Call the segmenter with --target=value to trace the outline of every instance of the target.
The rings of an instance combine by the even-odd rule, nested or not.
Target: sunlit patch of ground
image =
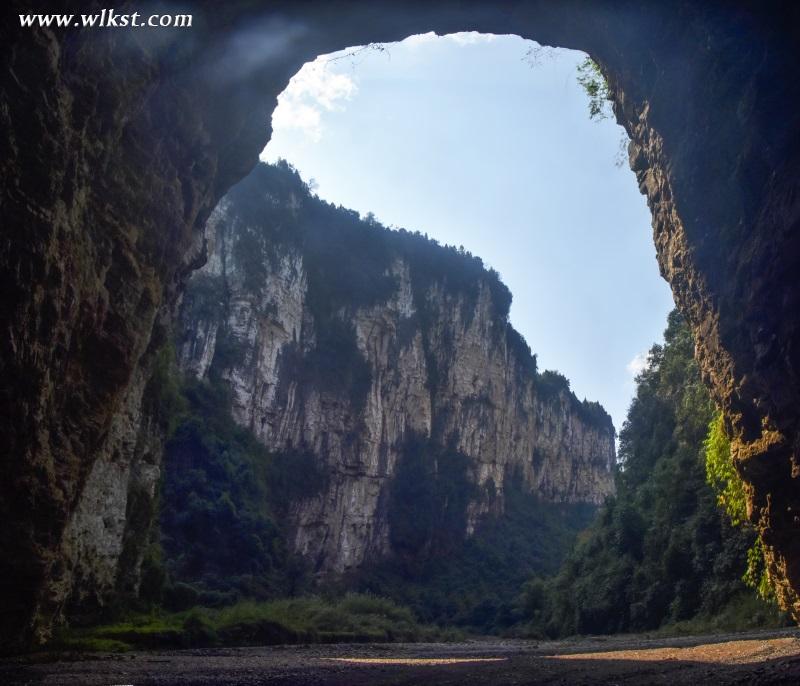
[[[563,660],[617,660],[651,662],[673,661],[677,660],[686,662],[728,664],[747,664],[761,662],[769,659],[797,655],[800,651],[800,639],[792,638],[767,640],[745,640],[680,648],[674,647],[632,650],[625,650],[558,655],[551,656],[552,659]]]
[[[734,684],[800,686],[800,628],[708,636],[655,637],[643,634],[611,637],[578,637],[564,641],[531,641],[491,638],[470,640],[459,643],[329,644],[148,652],[23,656],[14,660],[0,660],[0,685],[9,686],[44,684],[51,686],[108,686],[112,684],[148,684],[152,686],[185,686],[190,683],[220,686],[254,686],[267,683],[282,686],[397,686],[401,684],[432,686],[543,686],[557,684],[592,686],[668,684],[672,686],[730,686]]]
[[[407,666],[412,665],[416,666],[421,665],[427,666],[432,665],[443,665],[467,663],[497,662],[506,661],[505,657],[499,658],[487,657],[443,658],[374,658],[352,657],[337,657],[335,658],[323,658],[330,661],[351,663],[355,664],[378,665],[402,665]]]

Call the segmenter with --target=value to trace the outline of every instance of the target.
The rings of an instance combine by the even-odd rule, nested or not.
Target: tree
[[[611,96],[608,83],[600,67],[592,58],[587,56],[577,69],[577,80],[586,93],[589,99],[589,111],[591,119],[599,121],[610,117],[610,102]]]

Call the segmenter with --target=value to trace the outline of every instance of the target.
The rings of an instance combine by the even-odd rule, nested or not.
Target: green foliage
[[[62,631],[53,636],[55,637],[46,648],[61,651],[67,651],[80,653],[85,652],[122,653],[131,650],[131,645],[119,640],[76,635],[76,632]]]
[[[195,322],[203,321],[208,322],[218,322],[224,314],[227,297],[224,279],[220,276],[200,272],[193,275],[186,286],[183,298],[183,316],[190,321]]]
[[[257,169],[241,183],[233,187],[228,193],[226,200],[237,209],[232,224],[220,226],[220,231],[231,244],[233,257],[243,274],[244,287],[253,292],[259,292],[265,284],[268,265],[276,266],[281,255],[275,249],[276,245],[299,245],[301,238],[295,231],[299,216],[303,209],[300,203],[308,194],[308,189],[294,169],[283,160],[274,165],[258,165]]]
[[[570,384],[568,379],[557,371],[551,370],[546,370],[538,376],[536,383],[537,390],[541,397],[548,399],[556,398],[560,393],[570,393]]]
[[[603,406],[598,401],[590,401],[585,399],[579,403],[573,394],[573,405],[581,419],[591,426],[599,427],[608,429],[610,433],[615,434],[612,419]]]
[[[287,513],[291,505],[320,494],[327,488],[328,476],[318,458],[309,451],[292,449],[270,455],[268,466],[269,495],[271,499],[273,510],[282,517]]]
[[[319,328],[323,328],[340,308],[351,310],[385,302],[396,289],[396,279],[388,274],[393,259],[392,246],[382,238],[385,232],[380,225],[361,221],[357,212],[333,206],[313,197],[307,197],[304,203],[305,212],[298,218],[297,228],[303,237],[303,257],[308,276],[307,305],[317,321]]]
[[[143,556],[139,581],[139,599],[149,606],[159,605],[162,600],[163,590],[167,580],[163,559],[163,551],[159,543],[150,543],[146,548]]]
[[[474,493],[474,487],[468,475],[468,458],[455,450],[443,449],[420,437],[412,436],[406,442],[391,486],[388,507],[388,517],[392,547],[407,563],[417,566],[432,554],[448,554],[466,535],[466,509]]]
[[[417,556],[415,565],[402,558],[403,552],[362,570],[353,582],[358,588],[388,596],[409,607],[423,621],[445,626],[457,626],[484,634],[508,631],[522,616],[515,603],[520,587],[531,574],[546,575],[555,573],[578,534],[590,521],[596,510],[594,506],[583,504],[559,504],[546,502],[527,492],[519,477],[514,477],[504,483],[505,511],[502,516],[481,519],[473,535],[465,540],[462,521],[449,540],[425,548],[427,555]],[[413,524],[418,521],[415,510],[410,508],[402,514],[408,517],[407,530],[412,533]],[[424,536],[412,541],[421,548],[425,545]],[[490,497],[496,487],[490,482],[485,495]]]
[[[357,347],[355,331],[352,325],[331,317],[318,329],[315,347],[304,355],[297,345],[291,346],[281,354],[285,355],[281,362],[282,376],[288,382],[297,383],[316,388],[321,391],[346,397],[357,414],[365,406],[368,393],[372,383],[372,374],[369,364]],[[279,388],[279,398],[283,395],[285,388]]]
[[[607,80],[596,62],[587,56],[577,69],[577,81],[584,90],[589,100],[588,107],[591,120],[601,120],[609,117],[609,101],[611,96]]]
[[[761,628],[772,628],[791,625],[788,617],[772,604],[767,604],[751,592],[745,591],[731,596],[726,604],[714,613],[701,612],[689,619],[665,624],[656,633],[663,636],[694,635],[728,632],[739,632]]]
[[[188,381],[182,389],[188,410],[166,446],[161,516],[160,520],[165,566],[170,578],[164,593],[164,603],[177,610],[197,604],[218,605],[229,603],[240,597],[267,598],[296,592],[306,585],[304,565],[288,553],[282,520],[290,503],[315,495],[322,486],[323,478],[313,457],[301,452],[271,455],[249,431],[238,426],[231,417],[229,392],[225,381]]]
[[[718,412],[709,425],[707,437],[704,444],[707,481],[716,494],[718,504],[726,513],[734,527],[747,527],[747,505],[744,484],[734,465],[729,440],[726,433],[722,414]],[[757,538],[747,553],[746,569],[742,578],[748,587],[755,589],[758,597],[767,602],[774,603],[775,597],[766,566],[764,546],[760,538]]]
[[[711,625],[716,618],[733,617],[732,598],[740,599],[747,590],[740,576],[754,539],[753,532],[733,527],[718,508],[715,495],[706,482],[705,450],[707,429],[714,412],[693,357],[693,341],[688,328],[676,311],[670,315],[664,344],[651,348],[648,365],[637,379],[637,392],[620,435],[620,470],[616,477],[617,495],[607,501],[593,525],[583,536],[556,576],[547,580],[535,579],[525,586],[518,602],[532,635],[560,636],[578,633],[606,633],[651,630],[695,621]],[[780,621],[767,607],[763,606],[765,621]]]
[[[268,258],[263,239],[263,235],[256,226],[244,225],[235,235],[232,252],[237,264],[241,267],[244,275],[244,287],[252,292],[258,292],[265,286],[268,273]]]
[[[310,596],[264,602],[244,601],[219,609],[196,607],[184,612],[135,615],[122,622],[85,629],[66,630],[59,633],[49,648],[88,651],[118,652],[135,649],[178,648],[200,648],[216,646],[239,646],[281,644],[346,642],[439,641],[459,637],[450,632],[419,624],[411,611],[385,598],[362,594],[347,594],[336,601]]]
[[[533,378],[537,378],[538,371],[537,366],[537,356],[531,352],[532,351],[522,335],[513,328],[509,322],[506,328],[506,339],[508,348],[515,356],[518,362],[527,374]]]
[[[187,409],[185,400],[181,392],[180,377],[177,367],[176,353],[174,345],[166,342],[157,352],[152,374],[144,395],[145,401],[148,405],[150,413],[161,426],[167,436],[172,435],[176,428],[177,424],[185,414]]]
[[[223,321],[217,332],[214,350],[214,355],[208,374],[211,379],[218,381],[222,378],[223,373],[237,367],[242,367],[246,364],[249,347],[246,341],[239,340],[228,328],[227,324]]]
[[[570,389],[570,382],[565,376],[554,370],[546,370],[535,377],[535,387],[540,398],[546,401],[556,402],[562,394],[570,403],[575,411],[588,425],[614,432],[613,421],[600,403],[586,400],[580,401]]]
[[[764,545],[759,536],[747,553],[747,565],[745,573],[742,578],[746,585],[755,590],[759,598],[768,603],[775,605],[777,604],[775,593],[767,569]]]
[[[207,647],[215,645],[218,641],[217,632],[209,617],[196,608],[186,616],[182,623],[182,633],[186,644],[195,647]]]
[[[719,411],[709,425],[708,435],[704,443],[705,454],[706,476],[707,481],[717,495],[717,504],[725,510],[734,526],[741,526],[746,520],[746,500],[743,483],[734,466],[729,441],[725,432],[724,419]]]

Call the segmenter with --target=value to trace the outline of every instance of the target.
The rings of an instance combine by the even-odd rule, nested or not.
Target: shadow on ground
[[[638,636],[545,643],[504,640],[479,640],[450,644],[421,644],[304,646],[92,655],[41,655],[24,657],[0,665],[0,684],[45,684],[55,686],[129,684],[137,686],[183,686],[196,685],[251,686],[262,683],[272,686],[372,686],[410,684],[466,686],[622,684],[640,686],[663,683],[672,686],[707,684],[800,684],[800,634],[795,630],[730,636],[657,639]]]

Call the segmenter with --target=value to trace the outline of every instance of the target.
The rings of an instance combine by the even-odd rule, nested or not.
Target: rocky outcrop
[[[86,478],[81,498],[67,523],[61,548],[62,566],[60,575],[53,580],[52,588],[59,597],[68,599],[70,615],[76,619],[82,616],[96,617],[98,610],[116,593],[137,593],[143,545],[156,514],[154,508],[156,491],[159,482],[164,433],[153,414],[142,404],[148,376],[140,368],[122,406],[115,415],[109,430],[109,438]]]
[[[201,254],[199,239],[207,217],[222,192],[251,168],[270,133],[268,127],[233,82],[221,87],[228,95],[215,103],[196,93],[191,81],[174,76],[190,64],[170,51],[179,37],[175,31],[130,33],[88,32],[69,36],[50,30],[20,29],[13,11],[3,18],[3,70],[0,97],[3,238],[0,242],[0,317],[3,333],[0,337],[0,430],[5,448],[0,496],[0,544],[5,552],[0,565],[0,595],[5,609],[0,620],[0,643],[23,644],[35,636],[43,638],[71,595],[110,598],[120,582],[118,554],[142,532],[130,532],[130,494],[152,490],[160,448],[147,447],[150,420],[140,412],[142,395],[182,280]],[[134,553],[130,568],[138,566]]]
[[[437,245],[417,235],[395,233],[376,224],[362,223],[348,211],[329,208],[306,192],[295,172],[261,165],[216,207],[207,225],[209,262],[190,279],[179,326],[181,365],[199,378],[216,371],[233,389],[232,411],[237,422],[250,429],[269,450],[311,453],[322,467],[324,490],[291,506],[294,550],[313,561],[316,571],[346,572],[391,553],[387,503],[397,467],[412,436],[465,455],[469,480],[478,487],[467,507],[463,533],[472,533],[481,515],[503,512],[503,487],[513,475],[520,477],[527,490],[552,501],[600,503],[613,491],[614,429],[609,416],[596,404],[577,401],[562,376],[537,374],[529,349],[507,321],[510,298],[497,276],[477,267],[475,258]],[[389,287],[376,299],[354,286],[346,290],[328,269],[381,271]],[[346,265],[323,252],[332,242],[342,250],[365,254]],[[340,367],[336,383],[327,383],[316,361],[324,357],[325,364]],[[474,281],[465,281],[462,289],[452,284],[466,267],[474,269]],[[442,264],[433,275],[422,274],[424,259]],[[357,369],[358,383],[348,383],[348,369]],[[253,272],[260,262],[266,267],[255,279]],[[359,231],[356,244],[348,231]],[[353,226],[340,231],[340,222]]]
[[[249,172],[269,135],[269,116],[277,95],[305,60],[346,46],[400,39],[415,32],[472,30],[516,34],[550,44],[587,50],[602,66],[611,83],[618,118],[634,140],[633,162],[652,208],[659,263],[695,333],[699,361],[716,400],[724,407],[756,521],[764,537],[781,603],[800,614],[800,490],[797,485],[800,444],[800,317],[798,198],[800,83],[796,80],[799,9],[794,3],[727,3],[551,2],[453,3],[444,0],[425,3],[289,2],[264,7],[252,2],[195,3],[192,30],[72,30],[19,28],[17,14],[31,9],[16,1],[2,19],[2,74],[0,78],[0,167],[3,237],[0,241],[0,431],[4,447],[4,481],[0,484],[2,645],[11,648],[45,636],[75,582],[64,576],[65,531],[81,503],[88,477],[114,437],[111,427],[120,408],[135,406],[137,375],[147,376],[160,338],[158,322],[169,314],[183,277],[195,261],[197,242],[210,210],[230,186]],[[74,3],[65,11],[93,10],[97,3]]]

